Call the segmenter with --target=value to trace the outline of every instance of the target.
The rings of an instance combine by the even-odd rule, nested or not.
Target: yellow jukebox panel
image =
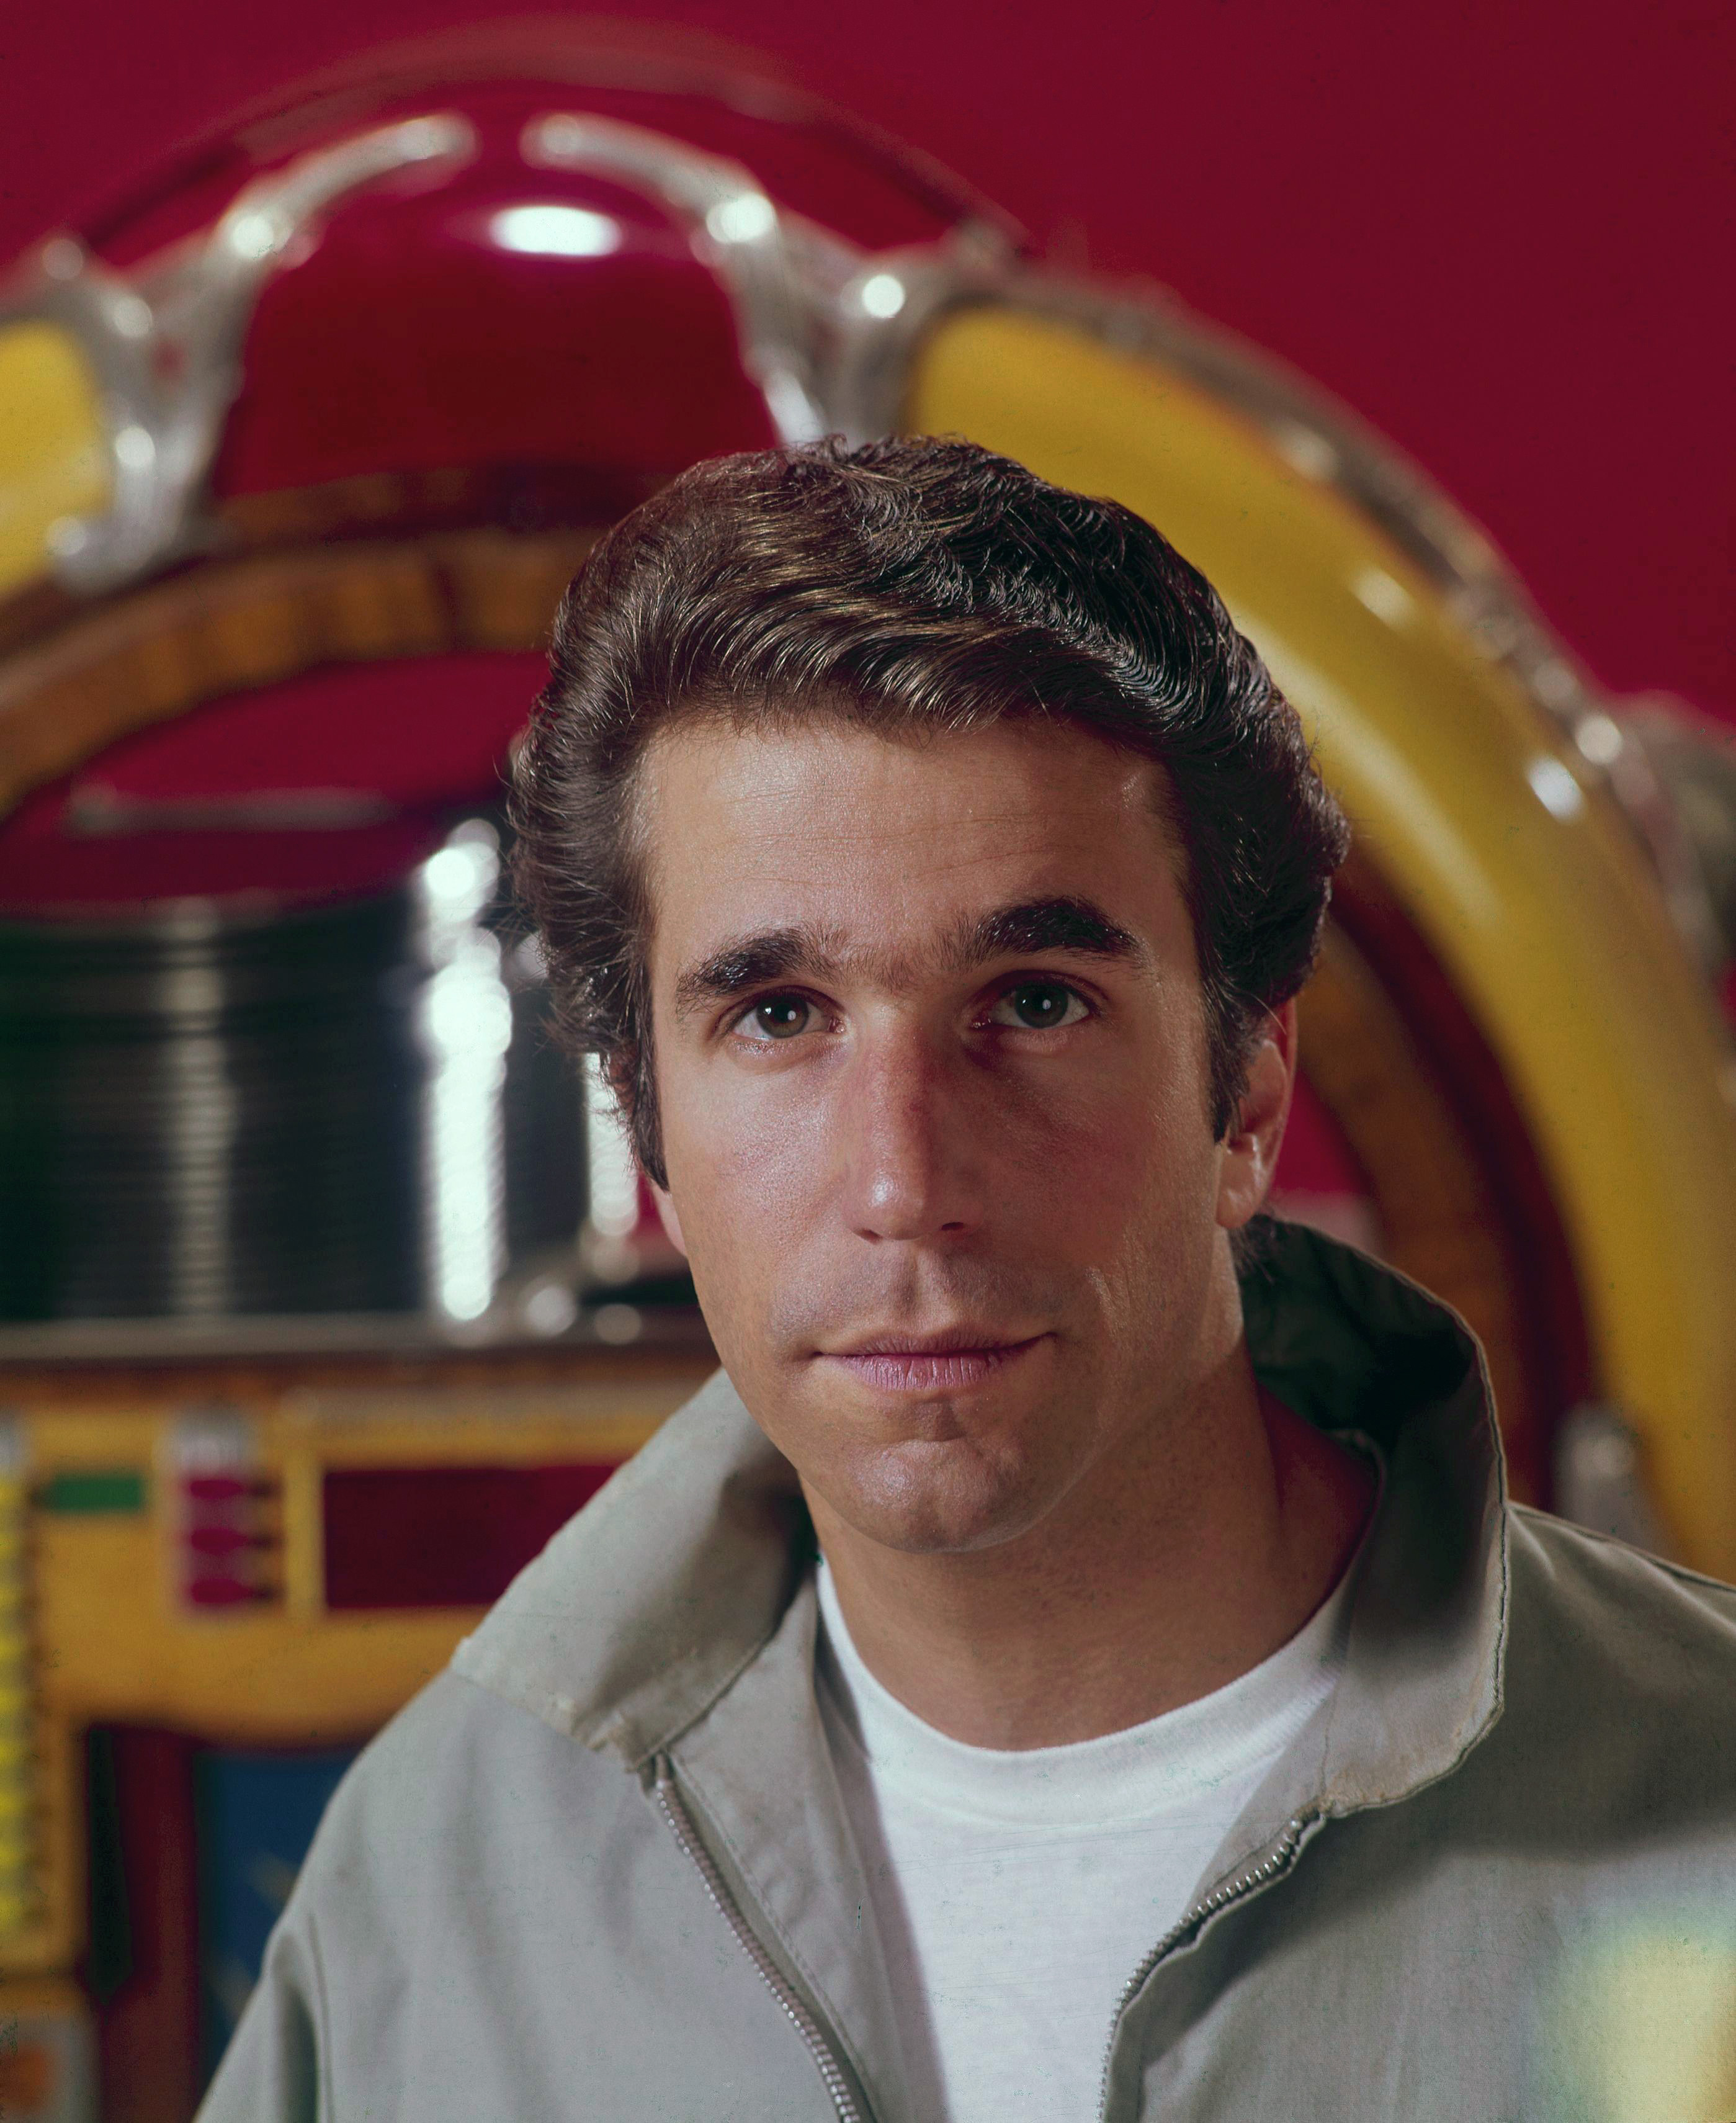
[[[111,497],[108,444],[101,397],[89,362],[73,334],[51,321],[33,319],[0,329],[0,596],[44,571],[60,525],[106,510]]]
[[[569,1376],[518,1384],[491,1378],[412,1384],[258,1378],[220,1395],[182,1375],[175,1390],[107,1390],[87,1372],[79,1390],[9,1391],[10,1511],[0,1493],[0,1654],[10,1713],[0,1759],[0,1974],[69,1969],[82,1941],[86,1869],[82,1737],[91,1727],[144,1726],[231,1745],[322,1746],[366,1739],[430,1676],[513,1574],[692,1391],[710,1364],[700,1350],[629,1357],[594,1352]]]

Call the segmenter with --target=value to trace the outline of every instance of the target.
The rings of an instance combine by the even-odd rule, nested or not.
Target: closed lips
[[[952,1338],[917,1338],[879,1340],[845,1351],[826,1352],[830,1360],[846,1367],[863,1383],[885,1391],[935,1393],[962,1390],[983,1382],[1035,1347],[1042,1335],[1013,1343],[982,1338],[966,1343]]]

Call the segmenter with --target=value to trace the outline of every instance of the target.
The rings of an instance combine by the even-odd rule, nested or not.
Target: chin
[[[810,1480],[831,1511],[861,1535],[886,1547],[909,1554],[963,1554],[993,1548],[1025,1532],[1044,1515],[1046,1501],[1041,1480],[1029,1466],[985,1455],[976,1441],[957,1436],[943,1441],[911,1441],[852,1453],[846,1464],[827,1470],[824,1481]]]

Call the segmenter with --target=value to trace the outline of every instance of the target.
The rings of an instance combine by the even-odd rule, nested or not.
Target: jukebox
[[[539,952],[502,893],[503,780],[559,592],[602,527],[700,456],[832,433],[958,432],[1144,512],[1211,575],[1307,719],[1359,835],[1303,1012],[1305,1088],[1278,1203],[1380,1252],[1459,1307],[1488,1350],[1516,1491],[1736,1576],[1736,1073],[1716,1001],[1736,930],[1736,796],[1729,762],[1679,712],[1599,698],[1473,527],[1345,411],[1164,297],[1061,279],[1032,260],[1005,217],[938,170],[796,93],[742,74],[551,30],[397,54],[264,109],[18,262],[0,298],[0,2106],[41,2123],[184,2123],[250,1985],[264,1936],[336,1776],[530,1556],[704,1375],[710,1350],[600,1087],[551,1043]]]

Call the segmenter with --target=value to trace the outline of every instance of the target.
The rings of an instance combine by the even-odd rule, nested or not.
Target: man
[[[373,1745],[335,1800],[205,2112],[229,2119],[879,2118],[879,2123],[1313,2118],[1729,2118],[1736,2102],[1736,1595],[1505,1502],[1486,1373],[1462,1324],[1415,1288],[1343,1247],[1256,1220],[1272,1176],[1297,1063],[1294,1010],[1346,836],[1290,711],[1207,584],[1145,524],[959,443],[906,442],[731,458],[692,471],[615,531],[572,587],[518,780],[519,868],[573,1037],[603,1056],[672,1237],[687,1254],[723,1371],[531,1565],[440,1678]]]

